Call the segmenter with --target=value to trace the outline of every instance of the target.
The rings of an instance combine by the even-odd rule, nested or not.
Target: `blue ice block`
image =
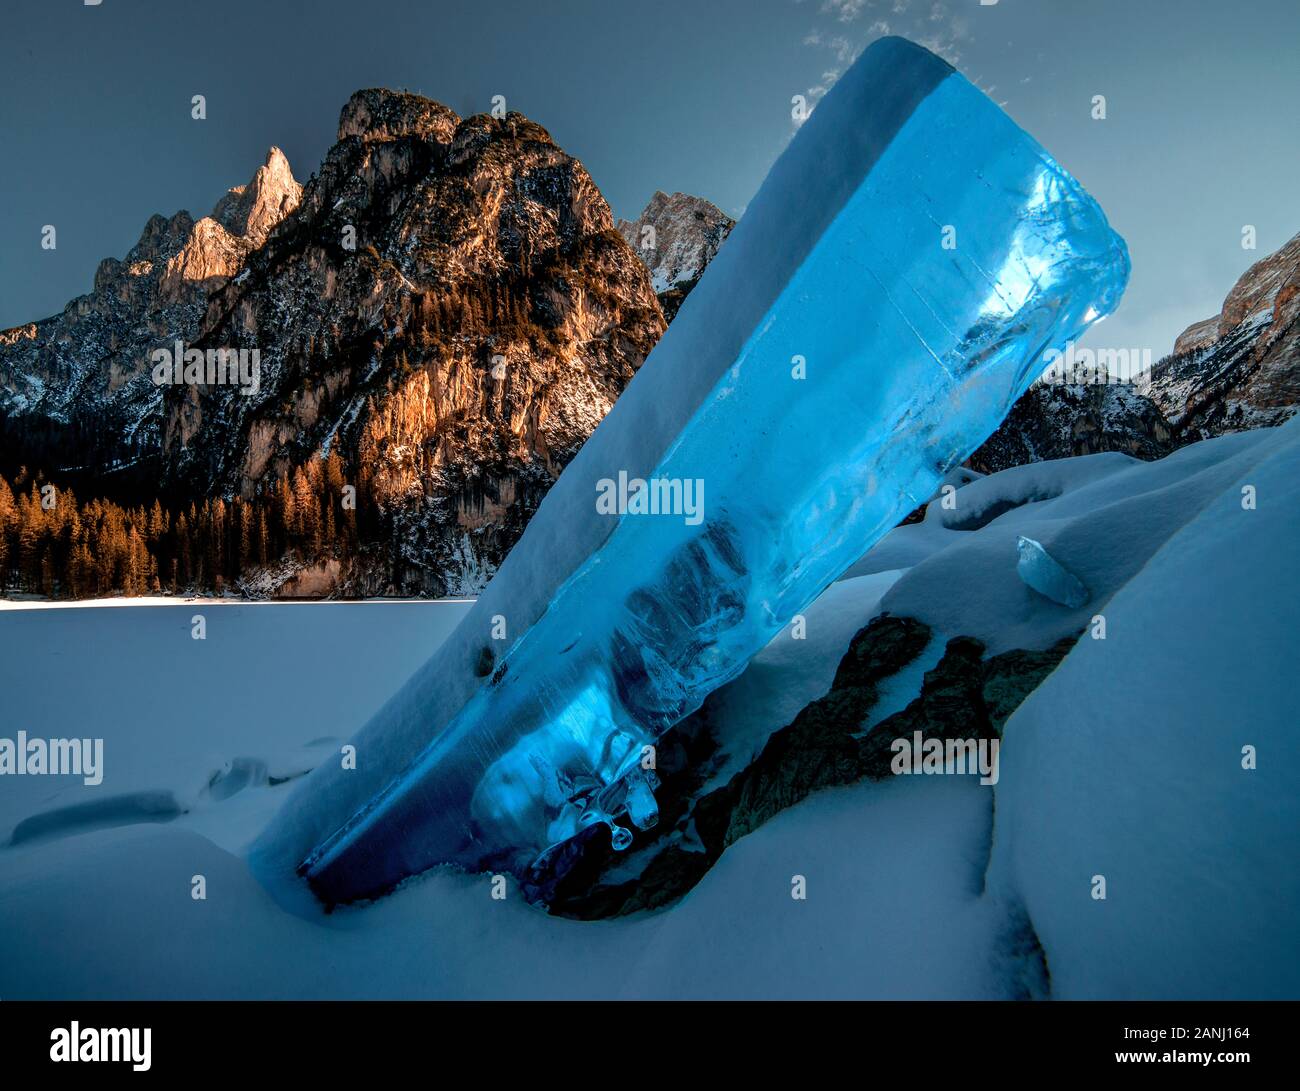
[[[653,747],[660,735],[742,670],[751,657],[988,437],[1044,365],[1043,357],[1116,308],[1129,274],[1127,251],[1095,202],[1039,145],[948,64],[912,43],[888,38],[869,49],[818,108],[770,173],[728,246],[743,246],[751,268],[716,261],[704,277],[726,276],[737,306],[708,317],[720,327],[743,319],[739,348],[666,448],[651,479],[703,490],[703,516],[622,513],[614,529],[561,586],[486,682],[445,725],[433,724],[429,745],[303,861],[299,868],[322,899],[332,904],[373,896],[437,864],[507,869],[521,875],[543,869],[556,848],[593,823],[608,826],[617,848],[655,821]],[[766,240],[781,257],[782,282],[761,314],[746,316],[748,277],[762,279]],[[783,234],[782,211],[815,234],[793,263]],[[682,326],[708,354],[706,325],[693,316]],[[698,299],[727,298],[700,285]],[[642,371],[663,360],[662,344]]]

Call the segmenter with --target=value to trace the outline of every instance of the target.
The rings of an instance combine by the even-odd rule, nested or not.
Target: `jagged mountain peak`
[[[90,292],[69,302],[60,313],[21,328],[22,336],[0,337],[0,433],[9,466],[29,464],[51,474],[99,471],[101,489],[155,446],[162,393],[149,379],[149,353],[170,338],[192,339],[198,329],[211,293],[225,284],[297,204],[302,193],[282,152],[273,146],[249,183],[234,187],[218,201],[212,215],[195,220],[188,211],[148,217],[139,239],[123,259],[107,257],[98,264]]]
[[[302,197],[302,187],[295,178],[288,160],[279,147],[272,146],[268,151],[264,162],[247,185],[234,187],[217,202],[210,217],[233,236],[245,238],[253,247],[260,246],[272,229],[297,207]]]
[[[702,221],[713,221],[729,219],[716,205],[704,198],[678,191],[669,194],[657,188],[642,215],[662,215],[666,213],[680,217],[689,216]]]
[[[247,497],[325,445],[353,453],[386,503],[417,496],[456,498],[458,525],[468,528],[499,521],[476,510],[485,502],[509,510],[556,473],[607,410],[663,328],[645,272],[614,229],[609,206],[581,164],[556,146],[544,128],[515,112],[499,120],[483,113],[464,119],[420,96],[371,89],[352,96],[319,176],[308,184],[290,228],[250,260],[247,271],[214,294],[201,335],[202,343],[259,347],[265,385],[255,398],[224,390],[172,390],[164,397],[163,449],[167,480],[198,482]],[[488,381],[485,367],[496,356],[510,361],[506,382]]]
[[[282,150],[272,147],[249,183],[229,189],[207,218],[153,216],[126,261],[104,261],[93,293],[74,301],[57,317],[0,336],[0,474],[26,464],[86,496],[147,505],[157,497],[178,510],[217,497],[274,516],[273,499],[329,457],[359,492],[353,551],[345,558],[312,555],[248,575],[253,593],[454,593],[476,591],[508,551],[552,481],[611,407],[665,327],[644,266],[614,228],[610,208],[583,166],[522,113],[465,117],[416,94],[371,88],[353,94],[341,112],[338,141],[307,185],[299,185]],[[250,386],[209,379],[154,386],[151,354],[178,341],[202,351],[232,349],[257,358],[258,380]]]
[[[151,262],[169,257],[182,245],[193,229],[195,221],[188,211],[181,210],[169,217],[155,212],[146,222],[139,238],[124,259],[106,258],[101,262],[95,278],[96,289],[106,266],[125,263]]]
[[[340,115],[337,140],[342,141],[354,136],[365,142],[393,140],[405,137],[418,137],[448,144],[461,120],[454,111],[442,104],[414,93],[383,88],[371,88],[356,91],[344,106]]]
[[[649,269],[654,287],[666,316],[671,320],[735,225],[735,221],[712,203],[702,198],[679,192],[669,194],[657,189],[639,217],[633,221],[619,220],[617,228]]]

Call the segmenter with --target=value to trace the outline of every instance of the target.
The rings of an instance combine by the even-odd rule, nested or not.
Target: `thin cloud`
[[[824,22],[811,28],[803,38],[805,47],[828,51],[833,61],[816,84],[808,88],[804,94],[809,113],[866,46],[878,38],[896,34],[912,39],[956,66],[961,57],[961,45],[972,38],[968,21],[954,12],[952,0],[841,0],[824,0],[818,12]],[[867,16],[871,17],[870,23],[859,22]],[[855,31],[849,24],[858,24]]]

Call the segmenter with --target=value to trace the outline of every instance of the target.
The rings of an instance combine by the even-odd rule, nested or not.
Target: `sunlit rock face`
[[[285,217],[296,209],[302,197],[302,187],[295,179],[287,159],[279,147],[271,147],[263,166],[259,168],[248,185],[233,188],[218,202],[211,216],[232,235],[248,240],[252,248],[260,247],[269,234]]]
[[[616,848],[656,820],[654,744],[728,679],[874,542],[934,491],[942,477],[984,441],[1041,369],[1041,358],[1114,309],[1128,281],[1128,253],[1096,204],[1048,154],[947,63],[909,42],[889,38],[864,53],[795,137],[642,372],[548,497],[497,580],[425,671],[443,684],[439,702],[421,709],[433,737],[405,766],[385,763],[377,790],[306,856],[301,869],[324,901],[369,897],[434,864],[509,868],[529,882],[546,873],[567,841],[596,825],[606,825]],[[642,500],[663,482],[703,501],[679,511],[630,504],[611,519],[596,501],[603,484],[629,471],[647,483]],[[510,602],[515,634],[487,681],[467,681],[456,668],[503,599]],[[411,722],[405,699],[428,690],[419,675],[366,732],[398,734]],[[411,741],[387,739],[389,760]],[[537,587],[554,588],[541,605]]]
[[[326,449],[340,453],[365,502],[381,508],[388,528],[378,556],[350,559],[334,590],[357,594],[460,594],[478,591],[514,543],[551,483],[615,402],[665,327],[644,268],[614,228],[609,207],[581,164],[558,147],[543,128],[519,114],[461,119],[443,105],[406,93],[370,89],[355,94],[341,112],[338,141],[305,189],[298,209],[211,302],[202,330],[203,343],[261,348],[261,390],[250,398],[229,387],[170,391],[164,404],[163,451],[167,482],[191,491],[210,483],[225,494],[249,497]]]
[[[451,140],[461,119],[454,112],[441,104],[412,93],[376,88],[355,92],[341,111],[337,136],[339,142],[354,137],[364,142],[376,141],[383,142],[406,138],[431,139],[444,144]]]

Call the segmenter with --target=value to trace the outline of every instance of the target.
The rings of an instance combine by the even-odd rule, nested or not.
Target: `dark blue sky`
[[[47,315],[89,288],[99,259],[126,254],[152,212],[206,214],[227,187],[247,181],[271,144],[282,146],[301,180],[313,172],[333,139],[339,109],[355,88],[379,85],[417,90],[465,114],[488,109],[495,93],[545,126],[562,146],[583,161],[619,216],[634,216],[656,188],[697,193],[738,215],[792,134],[790,96],[828,86],[858,49],[883,33],[902,33],[939,49],[996,99],[1094,192],[1132,248],[1135,278],[1121,311],[1089,338],[1092,343],[1166,351],[1180,328],[1215,311],[1239,272],[1300,230],[1299,7],[1297,0],[1002,0],[985,7],[977,0],[371,0],[346,4],[335,0],[105,0],[95,8],[76,0],[6,0],[0,48],[0,328]],[[40,249],[41,225],[58,227],[58,250]],[[190,120],[190,99],[207,95],[208,120]],[[1245,223],[1258,228],[1259,251],[1240,248]],[[1108,120],[1089,117],[1094,94],[1107,95]]]

